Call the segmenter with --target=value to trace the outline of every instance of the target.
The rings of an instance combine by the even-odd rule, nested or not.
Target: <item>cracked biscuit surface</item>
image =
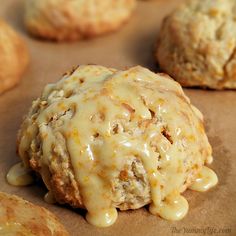
[[[236,2],[233,0],[206,0],[202,1],[196,0],[189,0],[178,8],[171,14],[164,19],[157,44],[156,57],[161,69],[169,74],[184,86],[191,86],[206,87],[214,89],[236,89]]]
[[[0,191],[0,235],[10,236],[13,235],[18,236],[16,235],[23,236],[69,236],[68,232],[66,231],[64,227],[53,214],[44,208],[33,204],[17,196],[4,193]]]
[[[79,67],[66,74],[60,81],[46,86],[41,96],[33,102],[32,106],[22,125],[18,135],[18,152],[25,164],[40,174],[48,189],[59,203],[68,203],[74,207],[82,207],[95,214],[109,208],[119,208],[123,210],[139,208],[154,201],[160,203],[169,196],[178,195],[191,185],[205,164],[212,162],[211,148],[204,130],[202,113],[192,105],[179,84],[166,75],[153,73],[147,69],[139,66],[123,71],[92,65]]]
[[[47,39],[56,40],[56,41],[75,40],[83,38],[89,38],[118,29],[124,22],[128,20],[136,4],[136,0],[61,0],[25,0],[25,24],[30,33],[36,36]]]

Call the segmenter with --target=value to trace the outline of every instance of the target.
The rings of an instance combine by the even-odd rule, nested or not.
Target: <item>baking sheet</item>
[[[23,26],[22,19],[23,9],[21,0],[0,0],[0,16],[18,30],[26,40],[30,50],[31,62],[21,83],[14,89],[0,96],[0,190],[18,195],[32,202],[45,207],[55,213],[61,220],[72,235],[94,235],[99,236],[114,235],[159,235],[163,236],[176,235],[236,235],[236,129],[236,91],[206,91],[191,89],[185,89],[186,94],[190,97],[193,103],[204,113],[207,133],[213,147],[214,161],[212,167],[219,176],[219,185],[207,193],[199,193],[191,191],[184,192],[184,196],[188,199],[190,208],[188,214],[182,221],[176,222],[167,221],[152,215],[145,208],[133,211],[120,212],[117,222],[109,228],[100,229],[90,225],[84,220],[84,212],[67,208],[62,206],[50,205],[43,201],[43,195],[47,192],[43,186],[36,185],[20,188],[11,186],[6,183],[5,178],[8,169],[15,163],[19,161],[15,153],[15,146],[16,134],[22,120],[22,116],[26,113],[33,99],[37,97],[46,83],[58,80],[62,74],[74,65],[92,63],[108,66],[120,69],[139,64],[153,70],[157,70],[152,53],[153,46],[157,37],[161,21],[165,15],[181,2],[177,0],[159,0],[147,2],[140,2],[131,20],[118,32],[87,41],[60,44],[37,40],[29,37]]]

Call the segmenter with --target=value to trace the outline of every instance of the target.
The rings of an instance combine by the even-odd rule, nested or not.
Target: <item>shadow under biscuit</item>
[[[154,55],[155,51],[155,46],[156,42],[157,34],[156,32],[150,32],[145,34],[140,34],[139,37],[135,36],[134,38],[129,41],[133,43],[130,43],[127,47],[127,51],[130,55],[131,56],[134,63],[135,64],[140,65],[149,69],[156,72],[158,71],[157,66]]]
[[[212,168],[216,171],[219,181],[219,185],[222,186],[228,185],[227,184],[229,180],[229,177],[232,172],[231,164],[230,163],[231,155],[230,151],[226,148],[225,148],[221,139],[219,136],[209,136],[209,140],[213,148],[213,156],[214,160],[212,164]]]
[[[166,1],[139,1],[137,8],[133,17],[132,28],[133,34],[129,37],[128,42],[126,47],[127,55],[133,61],[133,65],[140,65],[146,67],[155,72],[160,72],[160,69],[156,61],[155,55],[156,47],[158,40],[158,35],[160,31],[163,21],[168,14],[179,5],[183,1],[176,1],[168,1],[168,5]],[[146,7],[146,11],[142,10]],[[158,9],[162,9],[157,13]]]
[[[210,166],[217,174],[219,180],[219,184],[217,185],[224,186],[228,183],[229,179],[229,177],[232,171],[232,167],[230,162],[230,158],[231,160],[233,154],[226,148],[224,144],[224,140],[220,137],[221,132],[217,132],[211,124],[212,124],[211,120],[207,118],[204,122],[205,127],[208,138],[213,150],[213,162]],[[216,134],[219,133],[219,135]]]
[[[211,190],[204,193],[200,193],[193,191],[187,191],[187,195],[190,200],[191,208],[200,208],[203,203],[208,201],[216,207],[222,200],[223,202],[228,193],[227,187],[230,180],[230,176],[233,169],[231,163],[232,153],[224,146],[224,140],[220,136],[216,134],[216,130],[211,125],[212,122],[207,118],[204,123],[206,131],[208,138],[213,150],[213,163],[208,166],[215,171],[218,177],[218,184]],[[202,213],[206,213],[205,211]]]

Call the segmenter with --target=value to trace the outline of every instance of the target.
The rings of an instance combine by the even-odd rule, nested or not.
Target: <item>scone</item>
[[[2,20],[0,20],[0,94],[9,89],[15,86],[20,80],[28,64],[29,59],[28,52],[26,45],[19,35],[8,25]]]
[[[40,174],[49,191],[59,203],[67,203],[74,207],[82,207],[88,209],[87,220],[92,224],[102,227],[109,226],[115,222],[117,215],[116,207],[122,210],[139,208],[150,203],[150,211],[167,219],[176,220],[183,218],[188,209],[188,202],[180,195],[189,185],[193,189],[203,191],[215,185],[217,181],[216,174],[204,165],[212,161],[212,150],[203,127],[203,118],[199,110],[192,105],[179,84],[164,74],[156,74],[140,66],[123,71],[93,65],[79,67],[64,75],[62,79],[54,84],[47,85],[39,99],[34,101],[31,108],[22,125],[18,135],[18,152],[25,165]],[[204,181],[194,182],[200,178]]]
[[[236,44],[236,0],[206,0],[202,1],[198,0],[189,0],[178,8],[173,13],[166,17],[163,23],[157,45],[156,57],[161,69],[169,74],[184,86],[190,87],[191,86],[206,87],[214,89],[236,89]]]
[[[124,22],[128,20],[136,4],[136,0],[25,0],[25,24],[30,33],[34,35],[42,38],[60,41],[63,40],[74,40],[91,37],[115,30],[119,28]]]
[[[33,204],[19,197],[1,192],[0,193],[0,235],[9,236],[18,236],[16,235],[23,236],[69,236],[68,232],[66,231],[64,227],[53,214],[44,208]]]

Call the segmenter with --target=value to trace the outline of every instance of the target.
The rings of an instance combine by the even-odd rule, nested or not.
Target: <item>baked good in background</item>
[[[13,87],[19,82],[27,66],[29,61],[29,57],[27,47],[23,40],[7,23],[0,19],[0,94]]]
[[[236,55],[235,51],[236,45],[236,2],[233,0],[206,0],[202,1],[196,0],[189,0],[164,19],[157,44],[156,55],[157,60],[162,70],[168,73],[182,85],[187,87],[194,86],[206,87],[214,89],[236,89]]]
[[[18,152],[26,167],[30,168],[40,174],[50,194],[57,202],[62,204],[66,203],[77,208],[84,208],[88,210],[86,217],[90,223],[100,227],[105,227],[114,223],[117,216],[116,207],[121,210],[136,209],[150,203],[150,212],[170,220],[178,220],[184,217],[188,210],[188,201],[180,194],[188,188],[204,191],[217,184],[217,178],[214,172],[204,165],[212,162],[212,150],[203,127],[203,117],[199,110],[192,105],[179,84],[166,75],[162,74],[156,74],[140,66],[134,67],[124,71],[93,65],[85,65],[74,69],[64,75],[62,79],[55,83],[46,86],[41,96],[33,102],[30,110],[24,121],[18,134]]]
[[[34,35],[42,38],[60,41],[65,40],[77,40],[83,38],[89,38],[112,31],[117,30],[122,24],[128,20],[136,4],[136,0],[63,0],[25,0],[25,25],[29,32]]]
[[[0,235],[10,236],[10,235],[33,236],[69,236],[69,234],[64,227],[53,214],[44,208],[33,204],[15,195],[11,195],[0,191]]]

